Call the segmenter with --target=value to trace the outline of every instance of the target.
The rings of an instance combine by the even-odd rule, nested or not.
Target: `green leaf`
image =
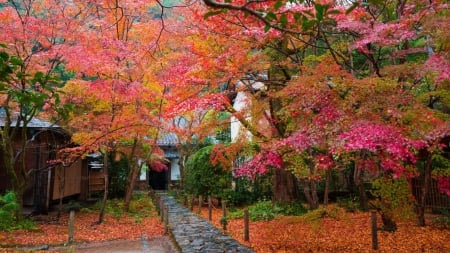
[[[282,1],[279,1],[275,2],[274,6],[274,10],[278,10],[283,6],[283,2]]]
[[[10,60],[11,63],[18,66],[23,66],[23,62],[20,58],[16,57],[12,57]]]
[[[331,10],[326,13],[330,15],[331,14],[340,14],[342,13],[338,10],[336,9],[332,10]]]
[[[307,31],[311,29],[314,26],[315,22],[316,21],[310,20],[309,20],[304,16],[303,15],[302,22],[302,27],[303,31]]]
[[[272,12],[268,12],[265,17],[267,21],[277,20],[277,19],[276,15]]]
[[[44,73],[43,73],[39,71],[34,74],[34,79],[37,80],[42,80],[44,77]]]
[[[316,4],[314,5],[316,12],[316,18],[319,22],[323,20],[325,8],[325,6],[320,4]]]
[[[283,27],[287,27],[286,26],[288,22],[287,16],[283,13],[280,17],[280,23],[281,23]]]
[[[269,31],[271,27],[268,25],[267,24],[264,28],[264,32],[268,33],[267,32]]]
[[[346,10],[345,14],[347,15],[352,12],[355,8],[359,6],[359,3],[358,2],[354,2],[356,3],[352,3],[354,4]]]
[[[4,60],[2,61],[6,61],[5,62],[9,60],[9,55],[5,52],[1,51],[3,52],[0,52],[0,58]]]
[[[294,18],[297,22],[303,15],[301,13],[294,13]]]
[[[204,17],[203,17],[205,20],[212,16],[213,16],[223,13],[223,11],[221,10],[217,11],[212,11],[205,13]]]

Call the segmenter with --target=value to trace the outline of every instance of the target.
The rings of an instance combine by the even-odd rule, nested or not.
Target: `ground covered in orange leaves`
[[[257,252],[381,252],[418,252],[443,253],[450,252],[450,230],[435,226],[419,227],[412,223],[398,223],[398,231],[394,233],[378,231],[379,251],[371,250],[372,246],[370,223],[370,213],[366,212],[347,213],[343,212],[336,216],[314,219],[307,215],[303,216],[280,216],[270,221],[250,222],[250,242],[244,242],[243,219],[228,220],[227,233],[244,244],[252,248]],[[75,216],[75,230],[74,237],[75,243],[138,239],[144,234],[149,238],[163,235],[163,227],[157,216],[138,218],[125,215],[117,216],[106,214],[104,223],[100,225],[94,225],[98,218],[98,212],[78,211]],[[68,237],[68,214],[64,214],[59,221],[50,221],[42,222],[32,231],[21,230],[9,232],[0,232],[0,252],[2,252],[2,247],[9,248],[13,246],[42,245],[61,245],[67,243]],[[215,208],[212,215],[212,223],[221,229],[220,221],[223,211]],[[208,209],[203,207],[201,216],[208,220]],[[382,225],[378,216],[378,228]]]
[[[244,242],[243,219],[228,220],[227,233],[242,243],[253,248],[257,252],[394,252],[398,253],[405,252],[430,252],[443,253],[450,252],[450,229],[435,226],[419,227],[412,223],[398,223],[398,229],[395,233],[378,231],[379,251],[372,250],[372,241],[370,225],[370,212],[342,213],[337,218],[328,217],[312,220],[302,216],[280,216],[270,221],[250,222],[249,228],[250,242]],[[212,223],[221,229],[220,220],[223,211],[214,208]],[[208,220],[208,210],[203,207],[201,216]],[[378,228],[382,226],[379,216]]]
[[[79,211],[75,213],[74,232],[74,243],[87,242],[94,242],[110,240],[129,239],[135,239],[140,238],[144,233],[148,238],[163,235],[163,227],[157,216],[140,218],[124,215],[118,216],[114,216],[110,214],[105,214],[104,222],[100,225],[94,224],[98,219],[98,212]],[[68,231],[69,215],[64,213],[58,221],[51,221],[39,222],[38,226],[32,231],[19,230],[8,232],[0,231],[0,253],[2,247],[6,248],[19,245],[21,246],[38,245],[62,245],[68,242]]]

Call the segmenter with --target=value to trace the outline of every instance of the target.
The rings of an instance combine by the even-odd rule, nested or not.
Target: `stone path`
[[[177,245],[183,253],[247,253],[253,253],[253,250],[241,244],[231,237],[225,234],[207,221],[194,214],[184,207],[179,204],[171,197],[164,194],[160,194],[160,197],[164,205],[168,206],[169,210],[169,217],[168,222],[171,234],[178,245]]]

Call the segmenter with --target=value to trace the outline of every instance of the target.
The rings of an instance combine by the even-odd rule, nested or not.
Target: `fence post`
[[[198,202],[199,200],[198,207],[198,214],[201,214],[202,203],[203,201],[202,195],[199,195]]]
[[[191,203],[190,207],[191,213],[194,209],[195,197],[192,193],[191,198]]]
[[[183,205],[186,207],[188,207],[188,197],[185,195],[183,195]]]
[[[160,199],[159,204],[159,212],[161,220],[162,223],[164,220],[164,205],[162,199]]]
[[[244,212],[244,241],[249,241],[249,213],[248,209],[245,209]]]
[[[169,217],[169,208],[166,204],[164,207],[164,234],[166,235],[168,234],[168,230],[170,229],[168,229]]]
[[[226,202],[224,201],[222,201],[222,217],[220,221],[221,225],[222,224],[224,232],[225,231],[227,230],[227,219],[226,214],[227,216],[226,211]]]
[[[74,240],[74,227],[75,211],[73,210],[71,210],[69,215],[69,219],[68,238],[68,243],[71,244]]]
[[[208,220],[211,221],[212,219],[212,201],[210,195],[208,198]]]
[[[372,249],[377,250],[378,248],[377,228],[377,214],[375,210],[372,210],[371,213],[371,223],[372,241]]]

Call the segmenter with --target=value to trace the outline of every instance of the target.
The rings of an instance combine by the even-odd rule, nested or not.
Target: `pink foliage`
[[[377,123],[364,121],[359,121],[350,130],[340,135],[338,138],[341,142],[343,150],[350,152],[355,151],[360,151],[365,150],[383,157],[381,165],[384,169],[392,171],[398,176],[405,171],[403,166],[403,162],[410,162],[414,163],[416,159],[414,152],[415,149],[419,149],[425,147],[425,142],[410,139],[403,136],[399,129]]]
[[[359,34],[359,39],[350,47],[363,51],[367,51],[366,45],[373,43],[382,46],[395,45],[400,43],[405,40],[412,39],[416,38],[416,33],[407,26],[410,26],[406,23],[392,23],[388,24],[379,22],[363,22],[355,20],[350,20],[348,21],[343,21],[339,23],[338,28],[347,31],[351,32],[355,32]]]
[[[233,175],[236,177],[247,177],[251,179],[255,179],[257,175],[262,175],[268,172],[267,167],[271,167],[280,169],[283,164],[282,158],[277,154],[273,152],[262,152],[255,155],[252,160],[251,160],[235,170]]]
[[[299,153],[304,151],[308,148],[314,145],[315,141],[310,137],[306,130],[300,130],[288,137],[280,140],[276,142],[273,146],[277,148],[287,146],[285,147],[293,148],[296,152],[300,152]]]
[[[450,177],[442,177],[438,179],[438,188],[440,192],[447,195],[448,196],[450,196]]]
[[[160,160],[154,160],[153,162],[152,160],[151,166],[150,164],[151,170],[158,172],[160,172],[168,170],[168,166]]]
[[[333,160],[330,155],[331,154],[320,154],[316,156],[316,166],[319,168],[323,169],[327,169],[332,168],[332,167],[334,164]]]
[[[436,80],[437,82],[441,82],[444,80],[449,80],[450,78],[450,61],[446,59],[441,55],[437,54],[435,54],[429,58],[426,62],[425,65],[427,70],[433,72],[437,73]]]
[[[204,96],[186,100],[171,107],[167,110],[166,117],[172,117],[186,112],[202,110],[223,110],[226,103],[228,103],[228,97],[224,94],[216,94],[212,93]]]

